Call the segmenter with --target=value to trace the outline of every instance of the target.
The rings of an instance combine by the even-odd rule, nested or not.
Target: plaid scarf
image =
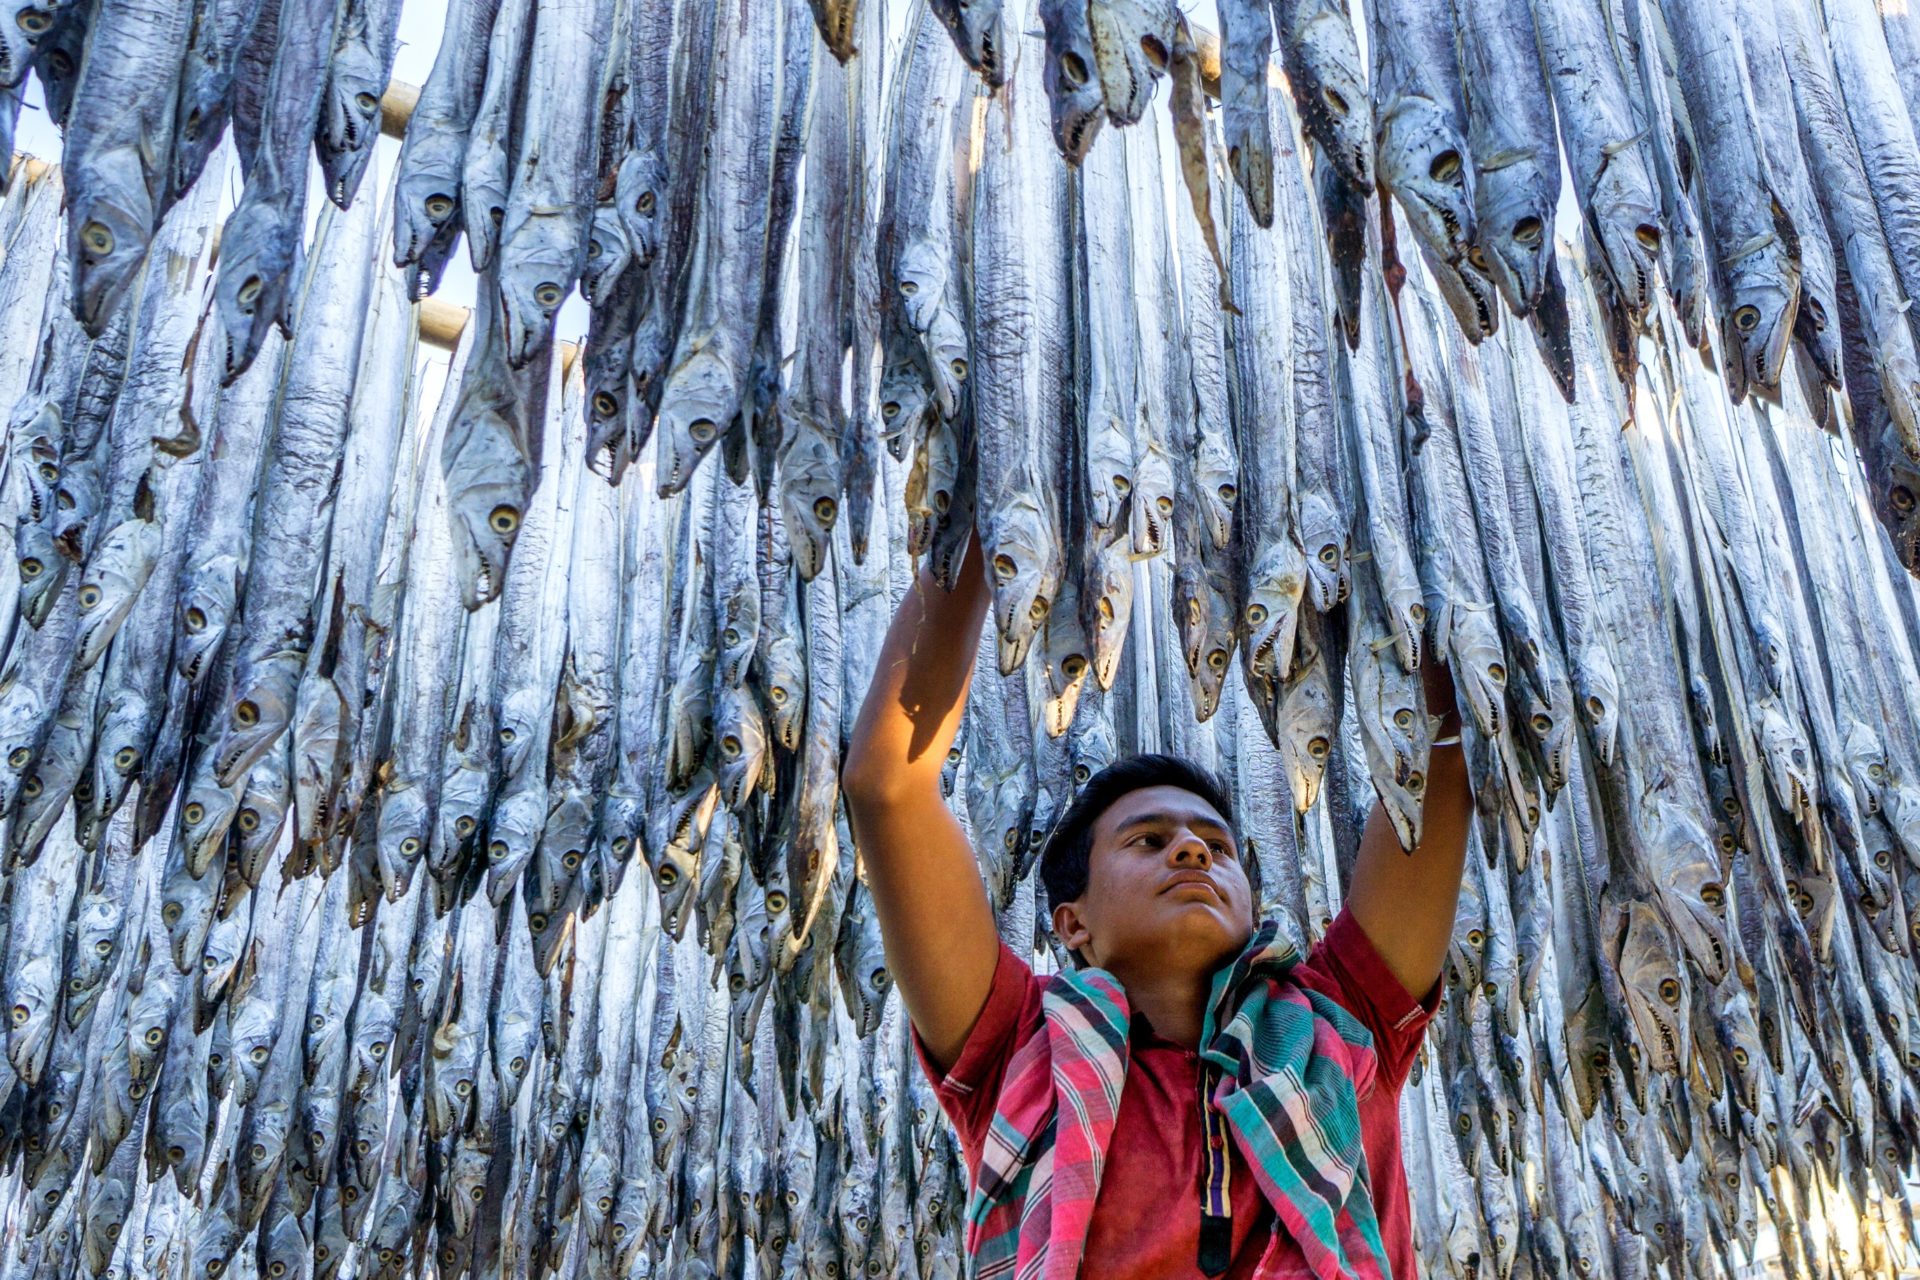
[[[1201,1059],[1216,1075],[1211,1098],[1277,1215],[1276,1230],[1254,1275],[1277,1276],[1280,1231],[1296,1241],[1319,1280],[1392,1280],[1371,1201],[1357,1103],[1373,1084],[1375,1063],[1370,1032],[1333,1000],[1290,981],[1289,973],[1301,957],[1269,920],[1232,964],[1215,973],[1203,1028]],[[969,1275],[980,1280],[1072,1280],[1078,1273],[1127,1070],[1129,1009],[1124,990],[1108,971],[1089,968],[1048,978],[1043,996],[1043,1028],[1019,1047],[1008,1066],[965,1215]]]

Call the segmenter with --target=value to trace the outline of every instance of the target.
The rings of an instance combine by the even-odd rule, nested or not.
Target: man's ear
[[[1080,952],[1090,940],[1091,934],[1084,921],[1077,900],[1056,905],[1052,914],[1053,929],[1064,948],[1070,952]]]

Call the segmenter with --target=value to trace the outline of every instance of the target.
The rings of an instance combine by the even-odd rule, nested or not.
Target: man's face
[[[1055,908],[1055,928],[1068,948],[1079,952],[1086,963],[1111,970],[1125,982],[1127,970],[1143,963],[1209,973],[1243,949],[1252,931],[1251,891],[1233,834],[1218,811],[1198,794],[1165,784],[1131,791],[1107,808],[1094,823],[1087,888],[1078,899]]]

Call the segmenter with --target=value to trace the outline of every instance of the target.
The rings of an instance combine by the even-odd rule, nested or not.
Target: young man
[[[1042,981],[999,937],[970,845],[939,790],[940,769],[957,732],[989,599],[976,539],[954,592],[941,591],[924,572],[895,615],[845,761],[841,782],[880,918],[889,966],[905,1002],[923,1064],[960,1136],[969,1175],[969,1274],[1122,1277],[1416,1276],[1397,1110],[1399,1091],[1433,1010],[1457,902],[1471,802],[1459,746],[1434,747],[1419,848],[1404,854],[1378,806],[1367,823],[1341,914],[1304,961],[1260,931],[1225,792],[1205,772],[1166,756],[1123,761],[1090,780],[1051,838],[1040,867],[1055,931],[1082,968]],[[1427,678],[1431,713],[1448,712],[1437,738],[1457,736],[1450,686],[1437,670]]]

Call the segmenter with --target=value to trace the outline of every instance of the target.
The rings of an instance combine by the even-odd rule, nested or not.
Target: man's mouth
[[[1224,900],[1224,896],[1218,887],[1210,878],[1200,873],[1189,872],[1178,874],[1169,880],[1159,892],[1164,895],[1184,886],[1196,885],[1208,889],[1216,899]]]

